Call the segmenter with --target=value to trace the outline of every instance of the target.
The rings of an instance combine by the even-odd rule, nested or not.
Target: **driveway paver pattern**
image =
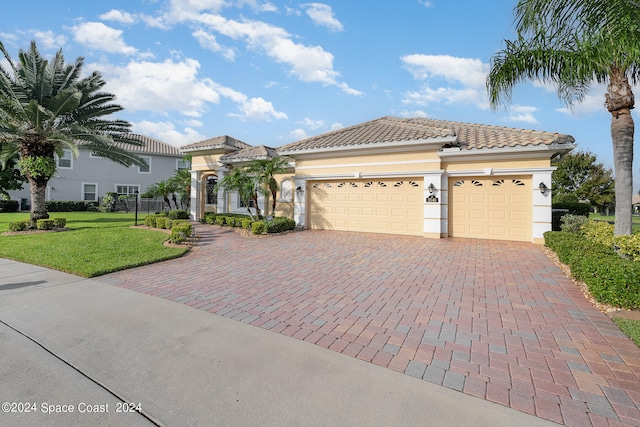
[[[283,334],[434,383],[569,426],[640,425],[640,351],[604,314],[600,313],[537,246],[529,243],[464,239],[435,240],[406,236],[309,230],[265,238],[246,239],[233,230],[197,224],[198,244],[190,253],[179,259],[101,276],[99,281],[163,298]]]

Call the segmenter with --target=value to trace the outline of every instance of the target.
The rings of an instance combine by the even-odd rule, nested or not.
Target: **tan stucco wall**
[[[431,152],[409,152],[382,154],[364,155],[358,155],[333,157],[309,159],[296,159],[296,175],[299,176],[345,174],[350,174],[356,172],[366,173],[385,172],[395,172],[425,170],[435,170],[440,169],[440,160],[437,156],[435,151]]]
[[[192,170],[202,171],[206,171],[211,170],[218,167],[218,160],[224,153],[219,154],[195,155],[192,158]]]
[[[497,160],[475,161],[462,160],[454,162],[442,162],[443,169],[450,171],[463,170],[473,170],[489,168],[499,169],[504,168],[535,168],[550,167],[550,158],[534,158],[532,159],[517,159]]]

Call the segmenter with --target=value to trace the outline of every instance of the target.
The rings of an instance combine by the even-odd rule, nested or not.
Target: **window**
[[[218,182],[216,177],[212,176],[207,178],[206,189],[206,205],[217,205],[217,191],[215,190],[215,186]]]
[[[151,158],[149,157],[139,156],[148,164],[145,166],[139,166],[138,168],[138,172],[141,173],[151,173]]]
[[[134,195],[137,190],[139,193],[139,186],[137,185],[117,185],[116,188],[116,193],[119,195]]]
[[[177,159],[176,162],[176,169],[179,170],[185,169],[188,170],[190,169],[191,165],[190,161],[183,159]]]
[[[280,197],[279,202],[293,202],[293,180],[289,179],[282,179],[280,186]]]
[[[58,168],[67,169],[71,169],[72,167],[72,154],[71,150],[69,150],[65,149],[64,151],[63,149],[63,155],[58,157],[57,162],[57,164]]]
[[[97,195],[97,189],[98,185],[96,184],[82,183],[83,189],[83,200],[86,201],[96,201],[98,200]]]
[[[238,194],[238,205],[240,208],[244,208],[248,207],[246,205],[240,197]],[[254,202],[255,201],[251,200],[249,202],[249,208],[254,208],[255,206]]]

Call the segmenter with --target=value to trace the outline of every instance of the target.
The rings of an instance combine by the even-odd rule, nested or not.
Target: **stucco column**
[[[202,196],[201,175],[200,171],[191,170],[190,197],[190,214],[194,221],[199,221],[202,216],[202,208],[201,204]]]
[[[552,176],[552,172],[556,168],[548,168],[550,169],[541,170],[534,172],[532,176],[532,199],[533,203],[532,222],[532,242],[540,244],[544,243],[544,232],[552,230],[552,196],[551,192]],[[544,193],[539,189],[542,182],[547,188]]]
[[[424,236],[430,238],[437,238],[446,237],[448,224],[447,219],[447,200],[448,196],[447,185],[447,179],[444,175],[444,171],[439,170],[425,174],[424,178],[423,191],[424,217],[423,215],[424,229],[423,227]]]
[[[303,178],[298,178],[294,177],[294,187],[293,191],[294,201],[294,220],[297,227],[302,228],[306,228],[306,210],[307,187],[307,179]]]
[[[221,186],[218,190],[217,199],[217,213],[228,213],[227,198],[227,194]],[[229,169],[223,168],[217,170],[217,176],[218,182],[219,184],[229,171]]]

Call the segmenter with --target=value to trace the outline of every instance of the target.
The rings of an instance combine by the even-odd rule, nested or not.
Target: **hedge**
[[[286,231],[295,229],[295,221],[289,218],[285,217],[275,217],[270,221],[266,221],[266,229],[267,233],[280,233]]]
[[[569,214],[577,215],[588,216],[590,211],[591,207],[588,203],[570,202],[563,202],[559,203],[552,203],[552,209],[567,209]]]
[[[10,221],[8,226],[10,231],[14,232],[23,231],[29,228],[30,224],[30,220],[23,220],[21,221],[11,222]]]
[[[552,232],[544,233],[545,244],[555,252],[561,261],[569,266],[574,277],[586,283],[590,292],[597,301],[619,307],[630,309],[640,308],[640,262],[620,257],[612,247],[592,241],[583,235],[567,232]]]
[[[168,217],[173,220],[180,219],[189,219],[189,214],[187,211],[183,210],[176,209],[174,210],[170,210],[168,213]]]
[[[192,234],[192,224],[188,222],[181,222],[171,228],[171,235],[170,239],[172,243],[176,243],[177,244],[185,242],[186,238],[190,237]]]
[[[14,212],[18,211],[20,204],[18,201],[14,200],[0,200],[0,212]]]
[[[76,201],[45,201],[47,211],[52,212],[60,212],[83,211],[87,211],[91,207],[98,207],[98,202]]]

